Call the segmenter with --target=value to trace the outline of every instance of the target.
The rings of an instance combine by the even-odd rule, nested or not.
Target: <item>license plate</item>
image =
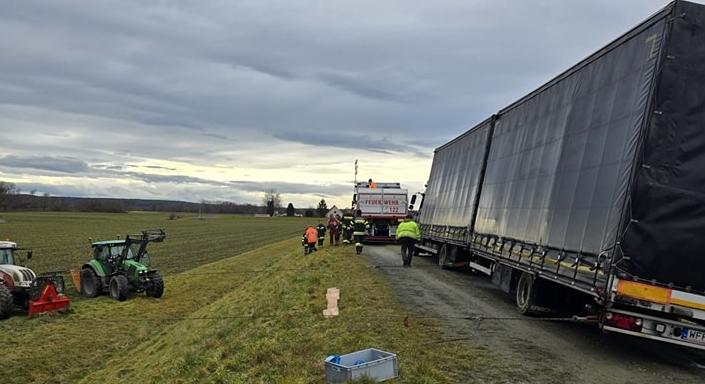
[[[705,332],[698,330],[683,328],[680,339],[688,342],[700,344],[705,344]]]

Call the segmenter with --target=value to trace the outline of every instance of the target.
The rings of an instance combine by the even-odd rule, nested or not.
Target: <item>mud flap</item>
[[[512,289],[512,282],[516,279],[514,269],[510,267],[500,263],[495,263],[491,278],[492,283],[497,286],[506,293],[510,293]]]

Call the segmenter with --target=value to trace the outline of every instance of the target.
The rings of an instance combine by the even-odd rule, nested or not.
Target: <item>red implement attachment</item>
[[[70,307],[70,298],[64,294],[63,280],[62,276],[53,275],[49,276],[39,276],[33,283],[33,290],[35,291],[30,293],[30,299],[28,302],[28,315],[31,316],[42,313],[60,311],[67,311]]]

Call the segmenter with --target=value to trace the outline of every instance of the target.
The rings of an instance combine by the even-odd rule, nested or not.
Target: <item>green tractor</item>
[[[159,298],[163,295],[164,283],[161,274],[156,270],[150,268],[147,246],[150,242],[162,242],[166,236],[164,229],[144,230],[138,235],[127,235],[124,239],[120,239],[92,242],[93,259],[82,266],[80,282],[81,292],[85,297],[95,297],[105,292],[118,301],[124,301],[133,292],[143,292],[149,297]]]

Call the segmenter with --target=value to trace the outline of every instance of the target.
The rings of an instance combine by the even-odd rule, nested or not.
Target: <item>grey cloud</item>
[[[138,166],[146,168],[161,170],[176,171],[176,169],[174,168],[161,166],[153,165],[140,165]],[[131,167],[137,167],[138,165],[134,164],[125,164]],[[119,169],[121,168],[116,168]]]
[[[320,146],[340,147],[373,151],[380,151],[384,153],[391,153],[388,151],[405,151],[407,148],[398,143],[395,143],[385,137],[378,139],[365,136],[340,133],[331,134],[318,132],[314,134],[302,134],[298,132],[273,133],[274,137],[281,140],[297,142],[305,144]]]
[[[259,170],[272,165],[254,158],[241,158],[236,150],[264,148],[271,137],[323,147],[367,150],[369,155],[403,152],[428,160],[434,148],[517,99],[609,41],[662,6],[663,0],[622,0],[516,2],[509,0],[458,2],[391,1],[307,2],[208,2],[189,0],[167,5],[136,0],[88,2],[26,0],[4,4],[0,16],[0,35],[22,37],[0,40],[0,131],[3,135],[0,152],[6,155],[4,169],[26,170],[120,177],[179,185],[162,191],[165,197],[208,188],[227,189],[208,180],[159,175],[102,173],[122,170],[118,164],[140,160],[176,160],[198,165],[246,163]]]
[[[77,173],[84,172],[89,170],[88,164],[78,159],[67,157],[43,156],[21,156],[7,155],[0,158],[0,166],[11,168],[30,169],[66,173]]]
[[[125,177],[125,176],[141,180],[150,183],[161,183],[184,184],[204,184],[214,186],[228,186],[230,184],[196,177],[180,175],[168,175],[154,174],[130,171],[125,172],[116,172],[117,175]]]
[[[272,134],[274,137],[281,140],[297,142],[310,145],[357,149],[357,150],[366,151],[383,154],[392,154],[395,152],[401,152],[412,153],[420,157],[429,157],[432,152],[430,151],[425,152],[418,149],[416,145],[412,145],[405,137],[397,133],[395,138],[386,137],[381,134],[358,135],[339,133],[320,133],[303,135],[299,133],[293,133],[285,132]]]
[[[296,183],[272,181],[259,182],[235,180],[230,182],[233,186],[240,190],[252,192],[260,192],[270,189],[274,189],[283,194],[315,194],[324,197],[334,196],[344,194],[352,191],[352,185],[336,184],[316,184]]]
[[[350,76],[334,73],[322,73],[317,76],[322,81],[335,87],[362,97],[385,101],[389,101],[400,102],[404,100],[402,96],[373,86],[363,79],[356,79]]]

